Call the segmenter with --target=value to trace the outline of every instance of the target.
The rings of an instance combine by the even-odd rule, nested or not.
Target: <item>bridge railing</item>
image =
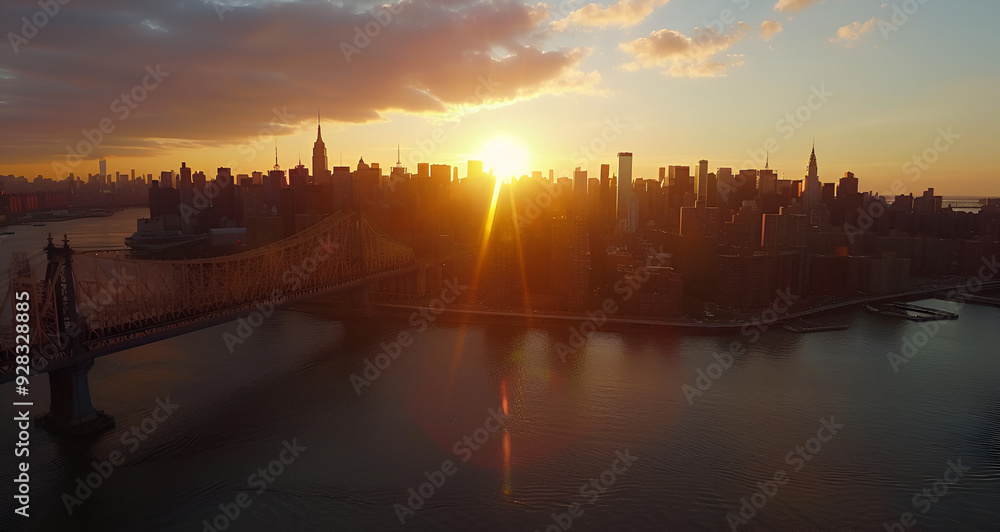
[[[58,277],[62,273],[60,263],[46,259],[44,251],[31,256],[14,256],[10,268],[0,275],[1,296],[0,303],[0,376],[13,374],[17,355],[24,353],[17,346],[27,345],[33,368],[40,371],[50,361],[62,359],[69,357],[66,347],[73,341],[56,321],[56,301],[54,285],[44,281],[47,270],[51,269],[51,275]],[[23,321],[16,319],[16,314],[27,314],[28,320]]]
[[[13,323],[14,293],[23,289],[31,292],[32,342],[35,352],[44,352],[49,361],[67,357],[69,340],[79,340],[86,351],[113,346],[144,335],[230,316],[270,301],[278,302],[414,267],[416,263],[413,249],[396,242],[362,214],[338,213],[294,236],[257,249],[233,255],[204,259],[166,261],[137,259],[117,250],[71,252],[70,258],[47,259],[44,252],[33,257],[32,266],[7,275],[8,281],[3,283],[6,294],[0,304],[0,372],[4,374],[14,361],[13,326],[3,327]],[[56,287],[67,278],[67,261],[72,275],[77,324],[74,338],[67,338],[66,323],[57,324]]]
[[[212,317],[273,299],[287,299],[296,295],[358,281],[364,278],[413,266],[416,262],[412,249],[397,243],[361,214],[337,214],[292,237],[261,248],[237,254],[209,259],[168,261],[144,260],[100,254],[74,255],[74,276],[76,280],[78,308],[88,331],[87,341],[98,341],[110,337],[127,335],[136,330],[204,317]]]

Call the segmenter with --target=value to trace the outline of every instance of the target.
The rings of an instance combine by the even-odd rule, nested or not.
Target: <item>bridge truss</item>
[[[65,240],[61,248],[50,241],[45,253],[15,261],[8,273],[7,291],[0,305],[0,382],[13,379],[14,355],[13,317],[17,292],[29,292],[31,304],[31,342],[36,372],[46,371],[137,345],[221,323],[263,305],[278,304],[317,293],[363,287],[373,280],[414,270],[416,265],[413,249],[395,241],[362,213],[338,213],[295,235],[263,247],[223,257],[189,260],[140,260],[115,252],[74,252]],[[35,279],[44,261],[44,279]]]

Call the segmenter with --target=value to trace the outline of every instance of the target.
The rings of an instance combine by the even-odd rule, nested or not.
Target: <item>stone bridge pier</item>
[[[36,420],[36,425],[46,428],[58,433],[73,435],[84,435],[93,434],[115,427],[115,422],[113,417],[95,409],[91,401],[88,374],[94,363],[93,359],[70,366],[48,372],[50,387],[50,412]]]

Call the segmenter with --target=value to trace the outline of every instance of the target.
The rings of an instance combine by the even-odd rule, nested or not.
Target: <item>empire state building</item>
[[[317,134],[317,139],[314,144],[312,160],[314,182],[319,183],[328,183],[331,175],[328,168],[327,151],[321,135],[321,128],[319,115],[318,113]]]

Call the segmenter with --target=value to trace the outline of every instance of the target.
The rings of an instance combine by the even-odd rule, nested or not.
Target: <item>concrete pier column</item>
[[[49,413],[38,420],[37,424],[55,432],[71,435],[85,435],[97,433],[114,427],[115,422],[113,417],[95,409],[91,401],[88,378],[89,369],[95,364],[92,359],[77,364],[48,372],[49,377],[51,402]]]
[[[366,284],[352,292],[352,299],[355,317],[373,317],[377,314],[375,308],[371,301],[369,286]]]

